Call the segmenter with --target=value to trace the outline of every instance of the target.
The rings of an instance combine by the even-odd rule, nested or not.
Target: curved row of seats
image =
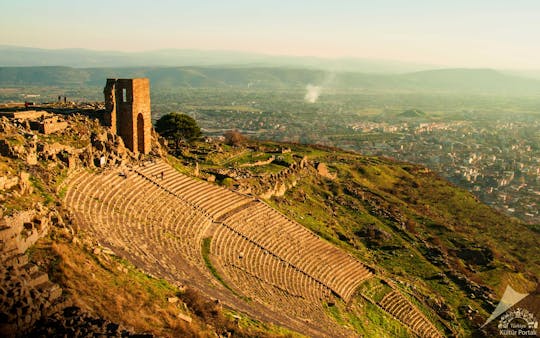
[[[290,220],[275,210],[263,203],[256,203],[223,220],[227,225],[248,237],[262,247],[285,260],[331,289],[347,301],[351,298],[359,284],[372,275],[366,267],[354,258],[321,239],[300,225]]]
[[[439,332],[428,319],[397,290],[393,290],[385,295],[378,303],[383,309],[395,317],[411,329],[415,333],[422,337],[434,338],[438,338],[442,337]]]
[[[117,249],[127,251],[135,255],[144,265],[153,266],[159,261],[159,265],[173,275],[181,261],[200,268],[204,266],[200,252],[202,238],[211,221],[199,211],[181,201],[173,195],[133,173],[122,177],[117,170],[99,175],[82,172],[70,182],[65,198],[66,205],[73,210],[79,222],[86,225],[105,243]]]
[[[92,231],[101,242],[116,251],[128,253],[144,270],[166,278],[188,280],[190,268],[205,269],[201,253],[202,236],[213,221],[207,215],[151,181],[134,172],[125,172],[121,175],[119,169],[99,174],[93,174],[83,170],[70,180],[65,198],[65,205],[72,210],[79,221]],[[331,291],[277,257],[268,253],[225,226],[219,226],[215,233],[211,251],[223,264],[218,264],[226,279],[243,294],[274,310],[285,314],[294,320],[303,319],[332,325],[324,312],[321,304],[331,295]],[[239,249],[246,258],[241,262],[234,261],[235,254]],[[187,262],[191,268],[177,266],[179,261]]]
[[[214,219],[216,219],[234,209],[251,202],[252,198],[233,192],[223,187],[186,176],[177,172],[169,165],[161,161],[134,168],[135,171],[144,177],[174,194],[188,203],[200,209]]]
[[[220,272],[227,276],[227,280],[237,292],[260,302],[270,307],[281,311],[285,310],[291,315],[301,318],[308,318],[312,320],[327,321],[322,305],[331,298],[331,291],[305,274],[299,271],[286,262],[259,247],[244,236],[225,226],[221,226],[215,232],[211,241],[211,250],[214,263]]]
[[[356,259],[326,242],[299,224],[291,220],[262,202],[254,203],[254,199],[244,195],[236,193],[221,187],[188,177],[177,172],[162,160],[134,168],[137,173],[189,203],[213,219],[225,223],[233,229],[249,238],[261,247],[291,264],[296,268],[332,290],[347,301],[352,297],[358,285],[364,280],[372,275],[370,271]]]

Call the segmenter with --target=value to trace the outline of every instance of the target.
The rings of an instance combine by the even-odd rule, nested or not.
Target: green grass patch
[[[360,288],[360,293],[367,297],[375,302],[379,302],[385,295],[392,291],[392,288],[385,282],[377,277],[373,277],[363,283]]]
[[[324,307],[326,311],[329,315],[331,317],[338,323],[341,325],[343,325],[346,323],[345,322],[342,317],[342,314],[337,304],[332,305],[324,304]]]
[[[128,261],[119,257],[113,256],[113,260],[126,268],[129,278],[127,279],[114,279],[115,286],[124,286],[135,281],[142,287],[143,287],[152,300],[165,303],[168,296],[174,295],[178,290],[164,279],[153,277],[139,270],[132,264]]]
[[[45,187],[42,182],[33,176],[30,176],[30,181],[35,189],[36,189],[43,198],[46,205],[51,205],[55,200],[54,198]]]
[[[344,303],[340,301],[333,304],[323,304],[324,309],[329,316],[335,320],[338,325],[351,328],[361,336],[368,337],[411,337],[410,333],[401,323],[390,316],[377,306],[361,298],[353,299],[353,302],[346,307]]]
[[[232,291],[233,291],[231,287],[227,284],[219,274],[217,270],[213,265],[210,259],[210,248],[212,237],[208,237],[203,239],[202,246],[202,255],[206,266],[215,278],[224,286],[228,289]]]
[[[239,327],[243,329],[251,329],[260,330],[264,332],[280,336],[291,338],[302,338],[307,337],[299,333],[291,330],[287,328],[270,323],[262,322],[247,316],[245,314],[228,309],[229,310],[225,310],[225,314],[229,319],[237,322]]]
[[[58,192],[58,197],[62,200],[63,200],[67,192],[68,188],[67,184],[66,186],[65,184]]]
[[[365,302],[363,308],[364,309],[367,321],[367,325],[363,325],[368,330],[364,331],[366,336],[373,337],[411,337],[411,333],[400,323],[377,306],[368,302]]]
[[[169,155],[167,158],[169,162],[174,169],[183,174],[190,175],[192,174],[192,172],[191,168],[188,167],[183,165],[182,164],[180,160],[173,156]]]
[[[230,287],[218,272],[214,265],[212,263],[210,257],[210,248],[212,237],[208,237],[203,239],[202,246],[202,255],[206,266],[213,276],[227,289],[237,296],[247,301],[251,300],[250,298],[239,294],[231,287]]]

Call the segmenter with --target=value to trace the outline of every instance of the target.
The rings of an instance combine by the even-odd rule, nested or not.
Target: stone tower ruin
[[[113,132],[121,136],[127,148],[134,152],[146,154],[150,152],[151,146],[151,119],[150,96],[150,87],[148,78],[135,78],[133,79],[107,79],[106,85],[104,89],[105,103],[105,107],[106,111],[104,116],[105,124],[111,128]]]

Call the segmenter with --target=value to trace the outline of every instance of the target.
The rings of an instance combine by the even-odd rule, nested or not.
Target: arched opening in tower
[[[144,119],[142,113],[139,113],[137,117],[137,148],[138,152],[143,153],[145,153],[145,141],[144,136],[145,138],[144,131]]]

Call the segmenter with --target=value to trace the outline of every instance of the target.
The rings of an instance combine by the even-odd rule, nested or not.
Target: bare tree
[[[236,146],[238,146],[245,142],[246,139],[244,135],[243,135],[236,129],[234,130],[230,130],[225,132],[224,135],[226,144]]]

